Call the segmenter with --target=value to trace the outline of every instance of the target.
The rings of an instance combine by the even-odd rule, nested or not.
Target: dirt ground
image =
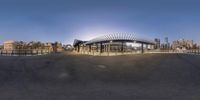
[[[74,55],[66,53],[59,54],[53,54],[44,56],[26,57],[4,57],[0,56],[0,100],[200,100],[200,56],[179,54],[143,54],[124,56],[102,57],[82,55]]]

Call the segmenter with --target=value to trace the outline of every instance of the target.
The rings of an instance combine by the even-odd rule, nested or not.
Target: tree
[[[3,45],[0,45],[0,49],[3,49]]]

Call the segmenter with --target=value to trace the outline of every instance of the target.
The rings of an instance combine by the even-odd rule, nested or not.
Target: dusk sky
[[[158,38],[163,39],[168,36],[170,41],[177,39],[183,38],[188,39],[193,39],[195,42],[200,43],[200,1],[196,0],[0,0],[0,45],[6,40],[15,40],[30,41],[35,40],[46,42],[50,41],[51,42],[57,41],[65,44],[72,43],[74,39],[88,40],[100,35],[115,33],[131,33],[136,35],[134,36],[140,36],[145,37],[151,39]]]

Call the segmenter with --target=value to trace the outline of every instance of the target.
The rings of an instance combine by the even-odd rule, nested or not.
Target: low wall
[[[189,50],[152,50],[145,52],[148,53],[178,53],[191,54],[200,54],[200,49],[193,49]]]
[[[141,54],[141,51],[125,52],[102,52],[104,53],[96,52],[77,52],[75,51],[72,53],[86,55],[99,56],[111,56],[124,55],[138,54]]]
[[[74,51],[75,54],[89,55],[96,56],[110,56],[125,55],[140,54],[142,54],[142,52],[140,51],[124,52],[102,52],[104,53],[96,52],[78,52]],[[169,54],[171,53],[172,55],[173,53],[180,54],[191,54],[200,55],[200,50],[196,50],[198,49],[194,50],[144,50],[144,54],[152,53],[156,53]]]
[[[14,55],[19,56],[23,55],[21,56],[25,55],[23,56],[34,55],[42,55],[51,53],[51,51],[47,50],[0,50],[0,55],[9,56],[16,56]]]

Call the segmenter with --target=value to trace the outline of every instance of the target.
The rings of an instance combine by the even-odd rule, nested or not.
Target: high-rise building
[[[165,43],[168,44],[169,43],[168,38],[169,37],[165,37]]]
[[[155,40],[155,46],[154,47],[155,49],[159,49],[161,45],[160,43],[160,39],[156,38],[155,38],[154,42]]]
[[[161,44],[161,48],[164,49],[170,49],[170,44],[168,38],[169,37],[165,37],[164,39],[164,43]]]

